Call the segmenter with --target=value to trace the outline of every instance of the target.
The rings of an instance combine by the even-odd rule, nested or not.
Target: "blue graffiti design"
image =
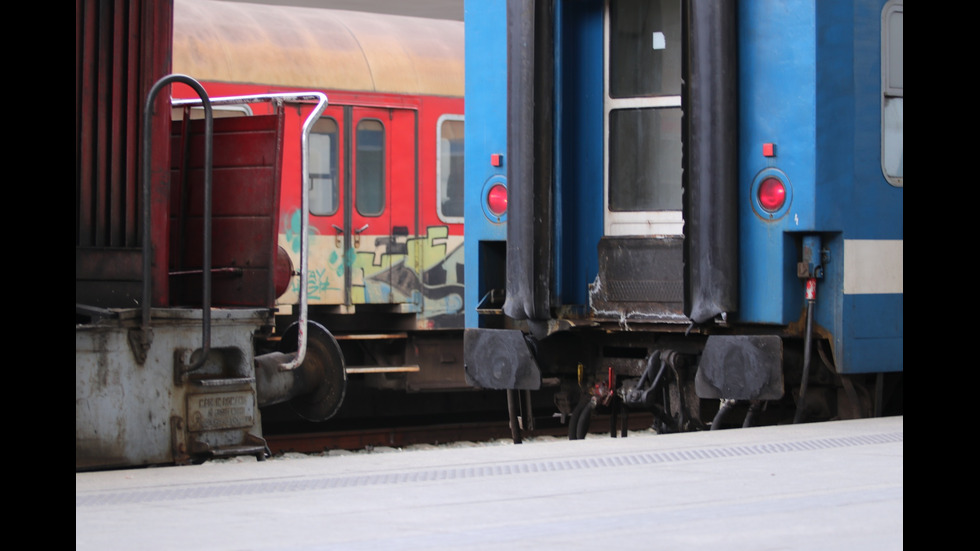
[[[299,209],[294,210],[285,224],[284,233],[287,243],[289,243],[294,253],[299,254],[301,245],[300,235],[302,223]],[[318,235],[319,231],[311,225],[308,230],[308,235]]]

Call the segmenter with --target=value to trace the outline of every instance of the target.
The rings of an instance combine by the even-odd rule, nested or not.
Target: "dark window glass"
[[[610,5],[610,86],[609,95],[614,98],[677,95],[681,94],[681,75],[682,45],[680,4],[678,0],[620,0]]]
[[[462,218],[464,194],[463,189],[463,176],[464,124],[462,120],[443,120],[439,130],[439,179],[438,183],[439,195],[439,213],[444,218]]]
[[[681,209],[681,151],[681,109],[677,108],[616,109],[610,113],[609,153],[609,208],[613,211],[652,211]]]
[[[356,185],[355,200],[356,209],[362,216],[377,216],[383,212],[385,205],[384,159],[385,143],[384,128],[380,121],[374,120],[363,120],[357,124],[356,137],[356,170],[355,181]]]
[[[309,168],[311,181],[310,200],[310,212],[315,215],[325,216],[334,215],[338,211],[340,178],[338,171],[338,157],[339,135],[338,126],[335,120],[331,118],[321,118],[314,125],[309,138]]]

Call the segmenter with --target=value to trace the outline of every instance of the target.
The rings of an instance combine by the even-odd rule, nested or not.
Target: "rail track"
[[[327,431],[267,434],[265,437],[273,456],[289,452],[310,454],[333,450],[360,450],[378,447],[401,447],[418,444],[442,445],[457,442],[478,442],[511,438],[511,432],[506,419],[488,421],[478,421],[451,423],[411,424],[331,430]],[[568,428],[556,419],[535,419],[535,430],[523,432],[525,436],[567,436]],[[635,413],[628,418],[629,430],[641,430],[649,428],[652,422],[652,415]],[[599,434],[612,432],[610,415],[597,415],[593,420],[591,433]]]

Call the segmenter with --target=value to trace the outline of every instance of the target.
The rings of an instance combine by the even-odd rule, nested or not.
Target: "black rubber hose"
[[[576,440],[584,438],[584,434],[582,431],[584,417],[584,429],[587,433],[591,417],[591,401],[587,396],[583,396],[578,403],[569,417],[568,426],[568,436],[569,440]]]
[[[642,388],[645,381],[649,378],[652,373],[654,366],[659,358],[660,358],[661,352],[660,350],[655,350],[651,355],[648,360],[646,368],[639,381],[637,384],[636,388]]]
[[[591,400],[587,400],[577,423],[577,439],[583,439],[587,436],[591,423],[591,418],[593,409]]]
[[[810,368],[813,315],[814,300],[807,300],[806,325],[804,339],[804,352],[803,369],[800,393],[794,420],[794,424],[799,423],[802,419],[805,403]]]
[[[747,428],[753,426],[753,423],[755,416],[762,407],[762,402],[758,401],[752,401],[750,404],[749,409],[743,422],[742,428]]]
[[[722,422],[729,412],[734,408],[736,401],[734,400],[723,400],[719,409],[712,421],[710,431],[719,430]]]
[[[506,392],[509,420],[512,438],[515,444],[522,444],[521,428],[518,421],[520,406],[520,401],[519,390],[509,389]]]

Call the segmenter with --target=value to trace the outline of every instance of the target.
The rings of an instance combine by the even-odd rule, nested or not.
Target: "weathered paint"
[[[450,235],[448,225],[427,227],[425,235],[413,237],[362,235],[359,248],[349,248],[344,254],[333,235],[310,235],[309,273],[306,281],[310,305],[344,305],[344,273],[347,266],[351,267],[351,304],[404,303],[412,304],[422,318],[462,314],[463,281],[457,276],[462,274],[463,256],[463,237]],[[280,235],[280,245],[287,250],[295,262],[298,257],[296,249],[299,236],[290,224]],[[293,304],[297,299],[301,279],[294,275],[289,290],[279,300],[280,304]]]
[[[130,307],[141,299],[139,185],[140,154],[137,137],[141,135],[141,115],[148,92],[156,81],[170,72],[172,5],[169,1],[135,0],[124,2],[100,2],[85,0],[76,2],[76,302],[105,307]],[[161,121],[152,128],[154,148],[150,160],[153,183],[152,217],[157,221],[166,219],[168,198],[166,186],[169,157],[168,125]],[[169,302],[167,270],[167,247],[154,248],[153,269],[153,305],[165,305]],[[153,225],[153,242],[160,244],[167,242],[166,223]],[[167,97],[160,93],[155,104],[158,111],[166,111]]]
[[[130,333],[139,326],[140,310],[118,310],[118,318],[76,327],[76,470],[187,462],[227,447],[253,447],[262,440],[259,411],[255,406],[253,335],[270,320],[268,310],[219,310],[212,314],[212,354],[199,372],[175,376],[175,370],[200,344],[201,310],[153,309],[152,322],[153,339],[145,360],[140,362],[130,345]],[[215,401],[235,408],[215,407]],[[215,385],[201,384],[210,379]]]
[[[283,86],[421,95],[463,96],[463,26],[460,22],[349,11],[196,0],[176,0],[174,8],[174,69],[204,81],[245,82]]]

